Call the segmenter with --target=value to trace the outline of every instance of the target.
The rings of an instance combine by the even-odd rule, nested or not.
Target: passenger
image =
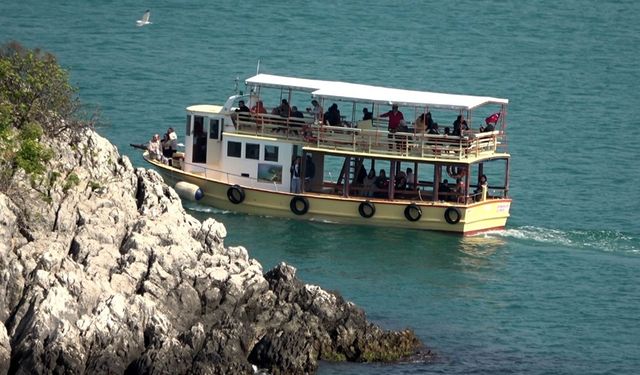
[[[300,118],[304,118],[304,116],[302,112],[298,110],[297,106],[292,106],[291,109],[291,116],[289,117]]]
[[[315,99],[311,101],[313,108],[306,108],[307,112],[312,113],[314,117],[314,121],[318,122],[322,121],[323,109],[322,107],[317,100],[316,101]]]
[[[272,114],[278,115],[282,117],[290,117],[291,108],[287,100],[288,99],[282,99],[281,102],[280,106],[274,108],[272,112]]]
[[[495,127],[500,118],[501,114],[500,112],[497,112],[485,118],[485,122],[486,126],[484,127],[480,126],[480,132],[490,132],[495,130]]]
[[[377,189],[385,190],[383,191],[379,191],[374,193],[375,198],[376,197],[386,197],[387,195],[386,189],[388,189],[389,183],[389,179],[386,177],[386,173],[384,169],[381,169],[377,178],[375,179],[374,184]]]
[[[407,184],[406,172],[400,171],[395,178],[395,188],[398,190],[406,190]]]
[[[458,115],[456,119],[453,123],[453,131],[452,135],[456,136],[460,136],[461,134],[461,127],[462,115]]]
[[[151,160],[155,160],[165,162],[165,158],[162,153],[161,148],[160,138],[158,134],[155,134],[149,142],[147,146],[148,154]]]
[[[177,151],[177,135],[172,127],[169,127],[165,135],[165,139],[162,145],[163,147],[163,155],[168,158],[172,158],[173,154]]]
[[[447,136],[451,135],[450,130],[450,128],[449,127],[445,127],[444,130],[444,135],[448,135]]]
[[[375,171],[372,167],[363,182],[364,189],[364,195],[369,197],[373,196],[373,190],[374,184],[376,180],[376,175]]]
[[[327,112],[324,115],[324,120],[328,125],[335,126],[339,126],[341,123],[341,117],[340,112],[336,103],[333,103],[329,108]]]
[[[440,183],[439,187],[439,191],[440,195],[439,196],[439,200],[446,201],[450,200],[451,196],[450,197],[451,189],[447,179],[445,179]]]
[[[458,115],[456,119],[453,124],[453,131],[452,135],[457,136],[461,136],[465,130],[469,130],[468,124],[467,124],[466,120],[462,118],[462,115]]]
[[[267,112],[261,100],[260,100],[251,108],[251,112],[253,113],[257,113],[266,114]]]
[[[368,111],[368,108],[364,107],[366,108],[363,108],[363,116],[362,120],[372,120],[373,118],[373,113]]]
[[[311,180],[315,177],[315,164],[313,163],[312,156],[309,154],[306,155],[305,164],[305,179],[304,177],[305,183],[305,190],[309,190],[310,188],[310,184]]]
[[[362,185],[363,185],[364,181],[366,178],[367,174],[366,169],[363,164],[359,164],[358,171],[356,175],[355,184]]]
[[[416,133],[422,133],[426,132],[429,134],[438,134],[438,128],[437,124],[433,121],[431,113],[427,112],[426,114],[424,113],[419,116],[418,117],[415,122],[416,124]]]
[[[298,155],[294,160],[290,168],[291,178],[291,183],[290,192],[292,193],[299,194],[301,190],[301,182],[300,177],[301,167],[300,162],[301,164],[301,159]]]
[[[243,100],[239,100],[238,104],[238,108],[234,111],[237,112],[250,112],[250,109],[246,106],[244,101]]]
[[[408,167],[406,170],[406,178],[407,186],[409,189],[413,189],[415,185],[415,176],[413,173],[412,168]]]
[[[485,127],[483,127],[481,126],[479,130],[481,131],[479,132],[491,132],[495,130],[495,128],[493,124],[489,123],[487,123]]]
[[[404,118],[402,112],[398,110],[398,104],[393,104],[391,110],[385,113],[380,115],[380,117],[389,117],[388,124],[388,131],[393,133],[397,131],[399,127],[401,122]]]
[[[477,198],[475,199],[481,198],[482,193],[484,188],[485,190],[488,186],[488,181],[486,175],[482,174],[479,179],[477,188],[474,190],[474,194]]]

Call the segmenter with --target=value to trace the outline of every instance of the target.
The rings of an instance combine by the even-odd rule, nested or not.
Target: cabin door
[[[204,116],[194,116],[193,141],[193,146],[192,163],[206,163],[207,147],[207,130],[204,125]]]

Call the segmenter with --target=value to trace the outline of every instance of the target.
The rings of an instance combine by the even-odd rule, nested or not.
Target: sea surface
[[[145,167],[138,152],[128,143],[141,143],[172,125],[182,132],[186,106],[197,103],[222,103],[234,90],[236,76],[241,81],[255,73],[258,59],[262,72],[311,78],[340,80],[412,89],[493,96],[509,98],[509,150],[512,155],[511,181],[512,213],[506,231],[467,238],[438,233],[361,227],[245,216],[194,205],[187,207],[198,219],[212,217],[227,224],[227,245],[243,245],[267,269],[283,261],[295,266],[301,279],[337,291],[366,310],[369,318],[388,329],[411,327],[438,358],[434,361],[390,365],[322,363],[318,374],[636,374],[640,372],[640,99],[640,37],[640,2],[627,0],[501,1],[336,0],[332,1],[95,1],[5,0],[0,3],[0,43],[13,40],[54,53],[69,73],[85,104],[100,111],[102,122],[98,129],[138,166]],[[135,21],[150,8],[152,25],[136,28]]]

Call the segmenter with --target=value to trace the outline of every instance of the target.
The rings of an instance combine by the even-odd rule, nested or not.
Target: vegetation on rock
[[[80,118],[80,104],[77,94],[77,89],[70,84],[68,72],[59,65],[54,55],[36,49],[32,50],[25,48],[16,42],[11,42],[0,47],[0,191],[7,191],[14,175],[20,169],[36,180],[45,173],[47,163],[53,156],[53,151],[42,142],[43,138],[56,136],[67,131],[70,136],[93,124],[94,120],[84,120]]]

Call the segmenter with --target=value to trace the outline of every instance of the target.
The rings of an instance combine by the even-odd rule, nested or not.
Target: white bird
[[[150,17],[150,10],[146,10],[141,20],[137,20],[135,24],[139,27],[145,26],[143,25],[147,25],[153,23],[149,21]]]

